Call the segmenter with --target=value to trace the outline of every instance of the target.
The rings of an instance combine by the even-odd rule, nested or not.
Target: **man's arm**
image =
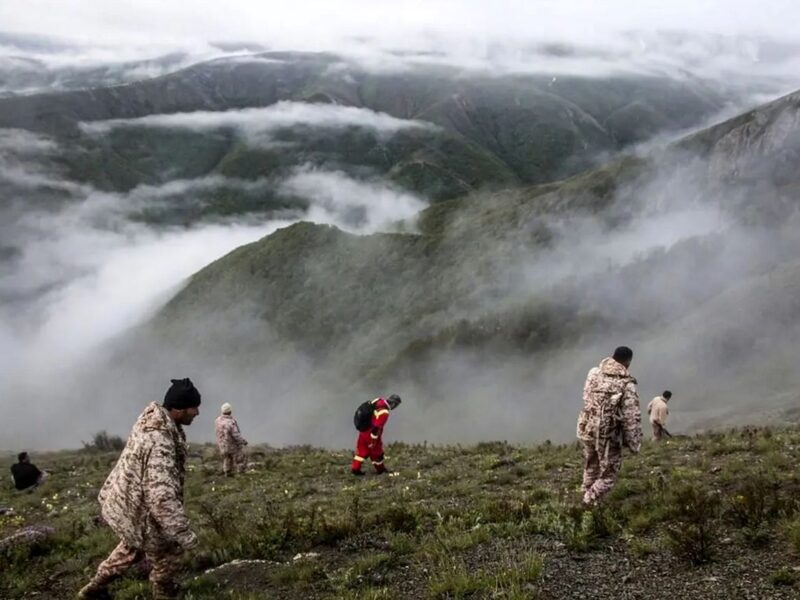
[[[388,422],[390,412],[388,408],[378,408],[373,412],[372,426],[370,436],[372,440],[377,440],[380,436],[386,423]]]
[[[584,409],[589,402],[590,395],[596,386],[597,377],[599,374],[599,370],[596,366],[588,372],[584,385],[583,392],[582,400],[583,398]]]
[[[230,426],[230,434],[237,446],[243,446],[248,444],[241,434],[238,424],[239,423],[234,421]]]
[[[623,392],[623,409],[624,443],[632,452],[636,453],[640,452],[642,435],[640,403],[635,381],[631,380],[626,385]]]
[[[150,514],[159,525],[165,536],[187,550],[197,545],[197,539],[191,528],[183,506],[180,480],[176,458],[174,443],[169,436],[159,432],[152,432],[153,445],[145,466],[145,475],[143,479],[145,502]]]

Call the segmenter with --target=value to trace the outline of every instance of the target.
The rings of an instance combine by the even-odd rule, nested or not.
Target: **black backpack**
[[[374,409],[373,402],[371,401],[367,401],[360,404],[354,415],[354,424],[356,429],[361,432],[369,430],[371,426]]]

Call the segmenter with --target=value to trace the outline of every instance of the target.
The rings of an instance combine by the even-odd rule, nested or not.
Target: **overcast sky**
[[[800,4],[794,0],[674,0],[669,2],[650,0],[495,0],[441,0],[423,1],[333,0],[261,1],[254,0],[200,1],[184,3],[149,0],[70,0],[0,0],[0,31],[55,36],[76,45],[62,47],[53,52],[0,39],[0,69],[19,68],[18,57],[35,58],[51,67],[98,65],[159,56],[171,51],[183,51],[188,57],[169,66],[152,67],[121,76],[120,81],[133,81],[143,74],[156,75],[223,54],[212,42],[248,42],[272,50],[334,51],[375,69],[405,68],[409,60],[444,63],[496,73],[525,72],[603,76],[612,73],[685,74],[728,81],[737,86],[767,85],[766,96],[785,93],[796,88],[800,71],[800,35],[795,25],[800,19]],[[576,55],[530,55],[533,49],[547,43],[567,44],[580,50]],[[397,57],[397,52],[429,53],[423,58]],[[37,91],[37,86],[29,82],[30,88],[15,91]],[[675,32],[693,35],[676,38]],[[3,66],[4,57],[15,57]]]
[[[726,34],[766,34],[797,40],[798,3],[793,0],[728,1],[722,0],[617,0],[601,2],[586,0],[503,0],[488,2],[484,0],[388,1],[364,0],[297,0],[292,2],[251,0],[199,1],[188,3],[166,2],[162,0],[72,0],[67,3],[57,0],[1,0],[0,21],[4,30],[56,35],[82,36],[88,41],[114,42],[243,39],[297,46],[325,45],[340,36],[365,35],[399,41],[409,34],[424,31],[436,34],[467,34],[480,38],[515,36],[558,39],[606,39],[623,30],[675,29]]]

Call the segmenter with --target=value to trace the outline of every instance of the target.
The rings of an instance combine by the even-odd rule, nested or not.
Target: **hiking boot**
[[[112,596],[106,587],[99,587],[92,583],[89,583],[80,590],[77,597],[81,600],[112,600]]]
[[[363,476],[365,475],[363,471],[357,470],[351,470],[351,473],[355,476]]]

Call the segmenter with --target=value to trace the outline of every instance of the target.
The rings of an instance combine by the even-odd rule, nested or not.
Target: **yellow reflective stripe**
[[[378,466],[383,464],[384,460],[379,460],[381,461],[373,461],[373,465]]]
[[[371,432],[370,437],[373,439],[378,439],[379,436],[375,434],[372,434]]]
[[[383,409],[375,411],[374,412],[374,417],[377,418],[385,414],[389,414],[389,410]]]
[[[360,462],[362,462],[366,459],[363,457],[361,457],[357,455],[355,457],[354,455],[354,460]]]

